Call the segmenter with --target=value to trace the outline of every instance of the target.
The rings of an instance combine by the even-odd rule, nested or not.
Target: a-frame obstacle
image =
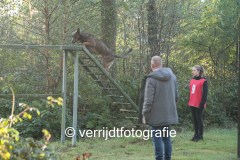
[[[74,87],[73,110],[73,132],[77,132],[77,121],[78,99],[78,87],[79,63],[84,69],[102,89],[106,95],[110,97],[113,101],[112,105],[121,106],[118,111],[125,113],[125,118],[137,119],[136,114],[138,110],[138,107],[128,95],[117,83],[105,70],[101,64],[98,61],[85,47],[80,45],[76,46],[70,45],[25,45],[11,44],[9,45],[0,45],[0,48],[5,49],[46,49],[63,50],[63,69],[62,94],[63,100],[61,130],[61,142],[65,142],[65,133],[66,125],[65,127],[66,119],[66,101],[67,97],[66,93],[67,89],[67,57],[70,52],[74,57]],[[72,145],[75,146],[76,144],[76,133],[72,137]]]

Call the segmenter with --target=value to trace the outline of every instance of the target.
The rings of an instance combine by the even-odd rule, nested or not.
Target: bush
[[[13,114],[8,118],[1,118],[0,121],[0,159],[7,160],[23,160],[27,159],[36,160],[53,160],[57,159],[57,158],[54,153],[48,146],[49,141],[51,137],[51,135],[48,131],[44,129],[42,131],[44,135],[44,139],[39,141],[37,141],[32,138],[23,138],[19,136],[19,132],[15,128],[11,127],[17,123],[22,123],[23,119],[31,119],[32,115],[27,112],[34,110],[39,114],[40,112],[36,109],[28,106],[24,104],[23,104],[21,105],[24,109],[22,112],[15,116]]]
[[[50,101],[46,101],[44,100],[40,102],[38,101],[34,101],[30,104],[33,106],[36,106],[40,112],[40,116],[39,116],[35,113],[31,114],[34,118],[24,122],[16,124],[16,129],[18,129],[21,135],[25,137],[29,137],[30,136],[36,139],[38,139],[42,137],[43,136],[42,129],[46,129],[53,135],[54,139],[58,139],[60,137],[61,129],[61,105],[61,101],[58,105],[57,103],[53,105],[51,101],[55,100],[51,97],[48,97]],[[67,125],[69,125],[71,120],[72,119],[68,113],[67,114],[67,119],[66,117],[67,123]],[[56,106],[58,107],[53,107]]]

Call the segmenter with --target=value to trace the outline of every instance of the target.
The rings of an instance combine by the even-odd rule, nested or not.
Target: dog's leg
[[[83,42],[84,45],[90,47],[94,47],[93,43],[91,42]]]
[[[115,59],[113,55],[109,56],[102,56],[102,64],[105,70],[109,73],[109,71],[114,62]]]
[[[99,77],[102,82],[102,83],[106,89],[107,88],[109,87],[109,83],[106,81],[108,80],[106,76],[102,75]],[[105,57],[102,57],[101,63],[105,71],[109,74],[110,72],[109,73],[108,63],[104,60],[107,60],[103,58]]]
[[[80,155],[76,157],[76,160],[81,160],[81,156]]]
[[[86,46],[87,49],[91,52],[95,52],[96,54],[96,51],[93,44],[90,42],[85,42],[81,43],[85,46]]]
[[[88,158],[93,154],[91,153],[83,153],[82,156],[83,156],[83,160],[88,160]]]
[[[110,69],[114,62],[114,59],[113,61],[109,62],[106,67],[106,70],[108,70],[108,73]]]

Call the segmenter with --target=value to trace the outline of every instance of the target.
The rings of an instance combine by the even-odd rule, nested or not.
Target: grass
[[[63,160],[75,160],[75,157],[85,152],[91,152],[92,154],[90,160],[153,160],[154,158],[153,148],[151,139],[149,140],[144,140],[141,138],[135,138],[132,137],[128,138],[114,138],[106,140],[99,138],[89,138],[83,139],[78,141],[76,147],[72,147],[71,140],[67,141],[63,144],[59,142],[54,142],[50,144]],[[177,136],[172,139],[173,147],[172,160],[233,160],[237,159],[237,129],[218,129],[214,128],[205,131],[204,137],[204,141],[194,142],[190,141],[193,133],[190,131],[183,131],[180,133],[177,132]]]

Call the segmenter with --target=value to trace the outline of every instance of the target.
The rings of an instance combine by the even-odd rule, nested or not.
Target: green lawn
[[[109,140],[104,140],[100,138],[90,138],[86,139],[78,140],[76,148],[71,146],[71,140],[67,141],[64,145],[59,142],[50,143],[52,148],[58,153],[63,160],[74,160],[76,156],[85,152],[92,152],[92,157],[88,160],[154,160],[152,143],[151,139],[146,141],[141,138],[113,138]],[[237,129],[211,129],[205,131],[204,140],[199,142],[194,142],[190,141],[193,133],[190,131],[183,131],[180,133],[177,132],[177,136],[174,138],[172,138],[173,144],[173,148],[172,159],[175,160],[237,160]]]

